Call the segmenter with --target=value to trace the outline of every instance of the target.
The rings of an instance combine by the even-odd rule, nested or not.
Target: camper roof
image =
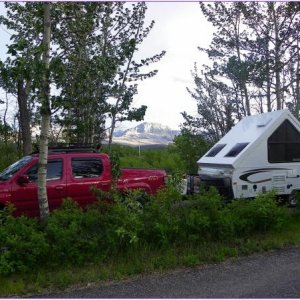
[[[258,143],[270,136],[273,132],[285,119],[289,119],[299,131],[299,123],[289,111],[290,110],[279,110],[276,111],[245,117],[238,123],[198,161],[199,166],[204,165],[211,164],[235,166],[240,159],[241,161],[246,154],[247,156],[247,151],[251,151],[255,146]]]

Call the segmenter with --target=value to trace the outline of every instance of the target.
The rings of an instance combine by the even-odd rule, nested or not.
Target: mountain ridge
[[[135,145],[153,145],[157,144],[166,145],[173,142],[174,137],[179,134],[179,130],[174,130],[167,126],[160,123],[144,122],[134,127],[124,130],[117,130],[114,134],[113,138],[113,142],[116,143]]]

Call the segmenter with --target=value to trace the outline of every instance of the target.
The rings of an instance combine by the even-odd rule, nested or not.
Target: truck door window
[[[103,165],[101,160],[97,158],[72,158],[72,173],[74,178],[92,178],[101,176],[101,175],[103,171]]]
[[[47,181],[52,180],[57,180],[62,178],[62,160],[60,159],[56,160],[50,160],[48,161],[47,172]],[[38,178],[38,164],[36,164],[30,168],[26,173],[29,177],[30,182],[36,182]]]
[[[273,133],[268,139],[268,160],[270,163],[293,162],[300,162],[300,132],[286,119]]]

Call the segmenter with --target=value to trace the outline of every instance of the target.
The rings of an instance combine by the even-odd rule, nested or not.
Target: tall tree
[[[18,104],[19,110],[19,124],[21,133],[22,143],[22,150],[24,156],[32,152],[32,148],[31,127],[30,128],[31,120],[31,113],[29,91],[30,90],[29,86],[30,82],[27,80],[25,80],[20,71],[19,67],[14,67],[8,66],[7,61],[5,64],[3,63],[0,64],[0,75],[2,79],[0,85],[6,92],[8,94],[12,94],[16,96]]]
[[[163,56],[164,52],[138,62],[134,61],[133,56],[138,46],[147,35],[153,25],[153,21],[148,27],[143,23],[147,5],[142,3],[130,4],[120,2],[100,3],[58,3],[52,4],[52,36],[53,44],[50,64],[51,74],[51,82],[56,86],[56,93],[51,95],[51,101],[52,121],[64,128],[66,138],[72,142],[90,143],[103,139],[104,135],[106,119],[111,118],[110,132],[113,133],[116,122],[127,120],[141,120],[146,112],[146,106],[132,108],[133,95],[137,93],[137,84],[132,84],[136,80],[148,78],[156,74],[157,70],[144,72],[143,67],[157,61]],[[33,104],[37,109],[40,104],[37,102],[40,58],[39,48],[42,42],[43,25],[41,21],[42,3],[8,3],[8,9],[7,18],[2,18],[3,23],[14,32],[12,38],[13,42],[9,47],[10,56],[5,64],[5,72],[15,94],[19,91],[21,119],[22,133],[30,132],[30,121],[33,115]],[[38,112],[36,120],[40,124],[40,116]],[[23,150],[26,155],[31,150]],[[31,134],[25,134],[30,138]]]
[[[1,87],[7,92],[16,96],[19,108],[19,125],[22,139],[23,153],[25,155],[32,152],[31,125],[33,104],[33,99],[36,94],[33,90],[36,72],[37,59],[39,59],[37,50],[41,43],[42,24],[40,16],[41,5],[36,3],[28,3],[24,4],[16,3],[10,3],[6,2],[5,5],[7,12],[7,16],[0,16],[0,23],[6,26],[12,32],[11,43],[8,47],[8,57],[1,65],[0,73],[2,80]]]
[[[56,121],[64,127],[68,138],[74,142],[89,143],[93,142],[93,137],[95,133],[103,130],[105,121],[104,116],[106,107],[102,92],[105,87],[104,83],[109,84],[111,79],[115,73],[115,63],[113,57],[106,57],[104,49],[106,44],[105,37],[102,38],[103,29],[101,25],[101,22],[106,12],[104,4],[94,3],[67,3],[63,4],[57,4],[54,17],[59,27],[54,30],[53,35],[54,41],[58,46],[56,64],[60,65],[63,72],[55,80],[57,85],[60,90],[60,104],[63,108],[56,117]]]
[[[251,108],[249,90],[249,74],[251,67],[246,60],[243,46],[247,37],[247,33],[243,25],[242,13],[237,3],[220,3],[208,4],[200,3],[201,10],[205,17],[215,26],[217,30],[208,49],[199,48],[199,50],[206,53],[213,62],[213,67],[205,66],[206,72],[211,74],[213,76],[223,77],[223,82],[227,82],[227,85],[233,88],[238,95],[241,103],[241,114],[246,115],[251,115]]]
[[[274,108],[278,109],[282,109],[289,100],[289,90],[294,80],[285,76],[288,71],[295,63],[297,54],[296,46],[298,37],[299,27],[299,12],[293,6],[292,10],[289,3],[278,3],[272,2],[264,3],[254,2],[252,3],[244,3],[240,4],[241,9],[245,18],[244,23],[248,27],[249,35],[249,39],[245,45],[245,49],[249,52],[248,59],[252,61],[255,69],[251,76],[251,80],[259,92],[256,95],[260,94],[267,98],[267,110],[270,111]]]
[[[184,128],[196,134],[200,134],[202,133],[205,138],[212,142],[216,142],[218,140],[230,130],[234,124],[233,116],[237,113],[235,102],[236,100],[233,95],[233,91],[225,84],[216,80],[212,77],[208,75],[204,76],[199,75],[197,69],[195,64],[193,75],[196,86],[195,90],[187,89],[190,94],[197,102],[197,109],[198,117],[192,117],[185,112],[182,114],[185,120],[183,124]]]
[[[126,120],[130,121],[134,120],[139,121],[143,120],[147,107],[143,105],[138,108],[131,108],[133,97],[137,92],[137,84],[132,84],[132,82],[136,82],[139,80],[144,80],[154,76],[157,74],[157,70],[142,72],[144,66],[148,66],[153,63],[158,62],[165,55],[165,51],[148,58],[143,59],[139,62],[134,61],[134,55],[138,49],[138,47],[148,35],[154,25],[154,21],[153,20],[149,26],[146,26],[144,21],[147,8],[145,3],[138,3],[132,7],[131,20],[127,25],[126,36],[119,36],[116,44],[119,60],[118,73],[116,77],[111,96],[115,100],[110,105],[109,113],[108,114],[111,120],[109,135],[109,145],[111,145],[113,135],[117,122],[121,122]],[[123,19],[119,19],[117,28],[126,24]]]
[[[200,50],[206,52],[212,64],[204,65],[201,71],[193,73],[196,88],[194,90],[188,89],[193,98],[197,100],[198,111],[199,115],[195,118],[184,113],[186,126],[195,126],[199,131],[211,132],[210,137],[217,140],[229,130],[235,119],[239,120],[245,115],[249,115],[256,110],[261,113],[266,110],[281,109],[287,105],[294,111],[295,115],[299,114],[298,97],[297,73],[299,53],[299,10],[297,6],[289,3],[234,2],[228,3],[200,4],[203,13],[206,17],[216,28],[211,44],[207,49],[200,48]],[[220,102],[223,96],[226,99]]]
[[[50,105],[50,70],[49,66],[50,58],[50,49],[51,29],[50,2],[43,2],[44,13],[43,17],[44,25],[43,42],[42,46],[43,54],[41,69],[42,79],[40,88],[41,116],[41,129],[39,153],[38,181],[38,199],[39,203],[40,215],[42,220],[46,220],[49,215],[49,209],[46,184],[47,170],[48,146],[50,123],[51,112]]]
[[[132,108],[133,95],[137,93],[137,85],[129,84],[129,82],[154,76],[157,71],[142,72],[142,67],[158,60],[163,56],[164,52],[137,63],[133,60],[133,56],[138,46],[148,34],[154,23],[145,28],[144,21],[146,7],[145,3],[129,4],[117,2],[109,3],[78,3],[66,4],[57,8],[57,16],[61,20],[59,33],[53,35],[61,51],[60,58],[65,71],[64,77],[60,78],[61,95],[64,108],[57,120],[68,129],[68,134],[75,133],[79,137],[81,142],[93,142],[95,134],[103,131],[106,117],[111,118],[109,129],[111,139],[117,121],[142,119],[145,113],[146,107]],[[71,104],[75,102],[76,106]]]

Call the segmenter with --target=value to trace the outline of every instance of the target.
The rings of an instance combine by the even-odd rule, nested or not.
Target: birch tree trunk
[[[45,1],[44,6],[44,25],[43,48],[43,63],[44,67],[43,74],[43,79],[41,91],[41,130],[39,152],[40,150],[39,157],[38,180],[38,197],[40,213],[41,220],[46,220],[49,215],[49,209],[46,184],[47,168],[48,145],[50,125],[50,102],[49,98],[50,94],[49,71],[50,41],[51,30],[50,25],[51,25],[50,12],[50,3]]]

